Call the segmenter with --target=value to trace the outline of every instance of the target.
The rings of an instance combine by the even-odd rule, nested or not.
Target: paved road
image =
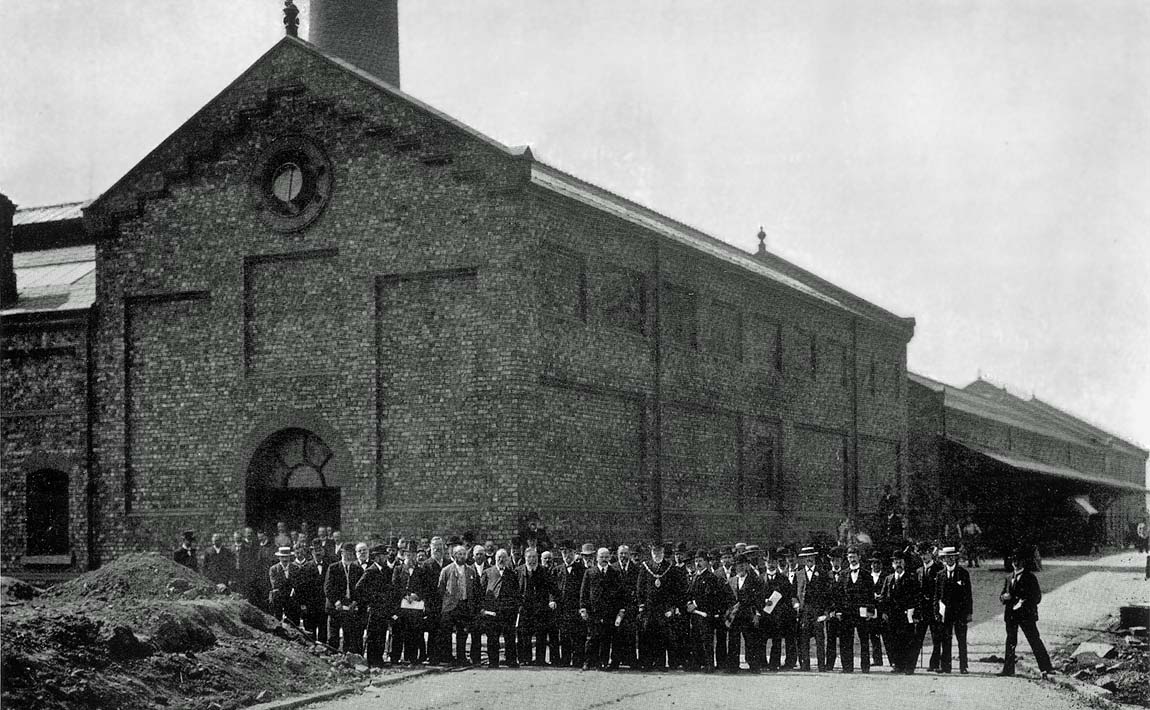
[[[584,672],[570,669],[468,670],[428,675],[407,682],[312,706],[313,710],[419,709],[456,708],[503,710],[556,710],[604,708],[715,708],[747,703],[787,707],[836,708],[849,696],[852,710],[921,710],[927,702],[931,708],[992,708],[1039,707],[1043,710],[1084,710],[1091,707],[1081,696],[1048,683],[1023,678],[1001,679],[993,676],[1000,666],[976,660],[993,653],[1001,656],[1004,633],[997,596],[1003,575],[1000,563],[971,571],[976,599],[976,622],[970,629],[971,676],[919,674],[910,677],[889,674],[884,667],[868,675],[782,673],[757,676],[702,675],[675,672],[659,674]],[[1051,649],[1117,611],[1118,605],[1150,600],[1150,582],[1142,581],[1144,558],[1129,552],[1100,558],[1072,558],[1046,561],[1040,578],[1044,591],[1040,627]]]

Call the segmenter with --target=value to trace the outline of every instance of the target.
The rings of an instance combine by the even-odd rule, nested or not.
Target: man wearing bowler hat
[[[357,584],[356,597],[364,608],[360,615],[366,627],[365,657],[369,664],[376,667],[384,665],[387,633],[391,615],[394,595],[391,588],[392,572],[386,565],[388,553],[387,545],[375,545],[369,551],[371,559],[364,567],[364,573]]]
[[[726,580],[720,578],[712,571],[709,556],[705,550],[699,549],[694,552],[695,575],[690,579],[685,596],[686,602],[684,609],[690,626],[690,656],[686,663],[688,668],[708,673],[715,671],[715,630],[717,626],[722,626],[725,612],[735,601]]]
[[[758,630],[764,601],[762,581],[757,572],[752,568],[749,557],[746,552],[735,555],[736,574],[729,579],[728,583],[734,602],[725,615],[724,622],[728,627],[727,671],[733,673],[738,672],[740,668],[740,644],[742,644],[749,667],[752,672],[759,672],[762,668],[760,651],[762,644]]]
[[[795,600],[793,587],[787,577],[778,567],[780,560],[785,559],[785,550],[780,548],[772,553],[768,552],[765,564],[765,569],[761,576],[764,587],[764,609],[760,624],[760,633],[762,637],[766,662],[766,670],[772,672],[780,670],[784,640],[795,623],[793,604]],[[768,642],[771,647],[769,656],[765,653]]]
[[[183,530],[181,537],[181,545],[173,552],[173,558],[176,563],[197,571],[199,566],[197,556],[195,534],[193,530]]]
[[[915,642],[915,624],[919,609],[921,595],[917,576],[906,569],[906,553],[896,550],[891,556],[892,572],[884,578],[879,596],[880,609],[887,627],[887,655],[890,661],[892,673],[913,674],[917,661],[918,648]]]
[[[937,618],[942,632],[941,652],[938,673],[950,673],[952,669],[952,633],[958,644],[959,670],[962,674],[968,673],[967,638],[967,627],[972,617],[973,606],[970,579],[966,569],[958,565],[958,550],[952,546],[942,547],[940,555],[944,565],[936,577]]]
[[[594,554],[594,546],[589,543],[582,546],[582,550],[577,549],[574,540],[564,539],[559,542],[561,561],[556,567],[554,584],[558,592],[559,661],[557,665],[579,667],[583,665],[586,636],[586,625],[579,615],[581,586],[587,567],[579,553]]]
[[[340,640],[342,631],[342,650],[346,653],[361,653],[363,627],[360,624],[359,608],[354,598],[355,585],[363,574],[363,568],[356,560],[356,546],[350,542],[340,546],[341,561],[334,564],[329,565],[324,584],[324,591],[329,618],[328,633],[329,644],[340,648]]]

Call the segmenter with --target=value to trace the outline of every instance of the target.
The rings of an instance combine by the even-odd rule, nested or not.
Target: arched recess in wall
[[[255,528],[271,532],[278,522],[285,522],[293,530],[305,521],[313,532],[318,525],[339,527],[342,487],[350,457],[342,436],[317,413],[305,410],[291,410],[263,419],[245,438],[240,449],[237,464],[245,487],[245,523]]]
[[[31,455],[20,468],[25,480],[25,555],[34,557],[70,554],[71,549],[70,530],[70,482],[74,461],[71,457],[59,454],[38,452]]]

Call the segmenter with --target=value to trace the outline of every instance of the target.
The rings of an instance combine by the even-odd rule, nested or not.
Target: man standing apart
[[[1004,617],[1006,628],[1005,663],[998,676],[1011,676],[1015,674],[1017,635],[1020,627],[1026,637],[1044,679],[1050,679],[1054,671],[1048,653],[1037,629],[1038,607],[1042,598],[1041,588],[1033,572],[1034,558],[1030,550],[1019,546],[1012,555],[1013,571],[1005,580],[1000,599],[1005,609]]]
[[[940,661],[938,671],[942,673],[950,673],[952,668],[952,633],[957,640],[958,648],[960,673],[968,674],[967,640],[967,627],[972,617],[973,606],[970,580],[968,571],[958,565],[958,552],[955,547],[949,546],[942,549],[943,568],[936,577],[936,590],[938,622],[941,628],[942,638]]]
[[[580,594],[579,614],[588,627],[587,639],[582,670],[588,670],[595,667],[601,670],[610,670],[609,662],[612,642],[617,628],[622,624],[625,613],[625,599],[622,576],[618,569],[610,565],[610,549],[601,546],[596,552],[596,564],[587,571],[583,578]]]

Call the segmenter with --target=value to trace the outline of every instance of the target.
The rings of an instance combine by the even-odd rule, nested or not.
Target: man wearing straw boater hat
[[[971,585],[968,572],[958,564],[958,550],[953,546],[942,547],[940,555],[944,564],[936,577],[936,592],[938,621],[942,631],[940,659],[938,673],[950,673],[952,666],[952,634],[958,640],[959,670],[962,674],[968,673],[967,641],[967,626],[971,619],[973,609]]]
[[[279,546],[275,554],[276,563],[268,569],[269,588],[268,601],[270,612],[277,621],[281,621],[285,615],[291,620],[298,618],[298,612],[292,608],[292,602],[290,574],[290,561],[293,556],[290,546]]]
[[[817,553],[814,547],[808,546],[802,548],[799,554],[803,567],[795,573],[795,598],[794,607],[798,614],[799,624],[798,658],[800,671],[810,671],[810,640],[813,635],[815,640],[817,668],[820,672],[825,671],[826,630],[825,626],[829,611],[830,595],[830,587],[827,578],[816,568]]]

